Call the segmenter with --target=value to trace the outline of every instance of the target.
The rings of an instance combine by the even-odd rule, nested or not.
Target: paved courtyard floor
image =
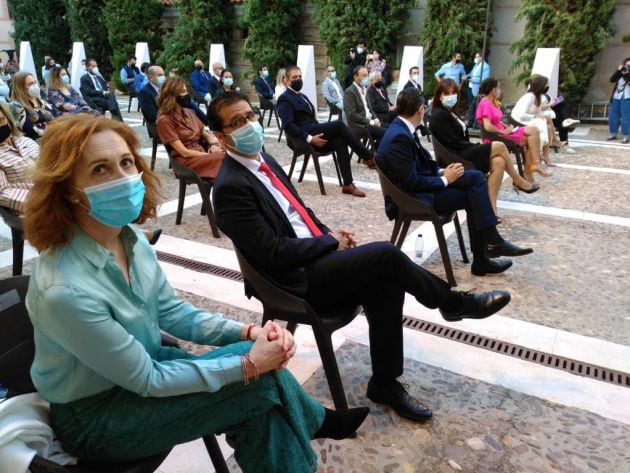
[[[589,472],[630,473],[630,387],[584,377],[422,332],[405,328],[405,372],[402,379],[412,393],[434,408],[434,422],[420,425],[400,418],[389,409],[365,399],[366,384],[371,374],[366,320],[361,316],[333,337],[342,376],[350,405],[368,405],[372,412],[354,439],[342,441],[313,441],[320,460],[318,472],[542,472]],[[454,235],[447,238],[459,290],[508,289],[513,295],[511,304],[490,319],[447,324],[436,311],[428,310],[411,298],[405,301],[405,315],[615,371],[630,375],[630,145],[605,142],[606,130],[602,125],[584,125],[570,138],[576,154],[553,154],[553,177],[538,179],[542,190],[530,195],[515,194],[507,177],[499,194],[499,212],[504,222],[497,228],[506,239],[535,249],[532,255],[514,259],[514,267],[499,276],[475,277],[462,261]],[[295,185],[306,202],[329,227],[354,229],[360,242],[389,239],[393,224],[386,219],[377,174],[353,162],[354,182],[368,194],[364,200],[341,194],[331,161],[322,159],[327,195],[320,195],[313,169],[308,170],[304,182]],[[177,186],[163,149],[159,149],[156,170],[163,183],[164,200],[158,221],[148,225],[165,229],[156,250],[239,270],[229,238],[213,239],[206,217],[201,216],[198,191],[189,186],[182,225],[175,225]],[[262,309],[258,301],[245,299],[241,283],[167,263],[162,263],[172,285],[189,301],[240,320],[260,322]],[[301,347],[289,366],[306,390],[327,406],[333,406],[311,332],[302,326],[295,334]],[[176,447],[158,470],[162,473],[194,473],[213,470],[202,444],[198,441]],[[415,223],[402,248],[411,254],[417,233],[422,233],[425,243],[423,266],[444,278],[444,270],[431,225]],[[292,155],[284,140],[277,142],[278,129],[268,128],[265,147],[287,170]],[[0,277],[11,275],[11,243],[9,229],[3,225],[0,229]],[[139,113],[124,113],[125,121],[141,136],[144,156],[150,156],[150,144]],[[220,440],[232,471],[239,471],[224,440]],[[24,273],[28,273],[36,253],[27,247]],[[119,101],[126,111],[125,97]],[[422,143],[432,152],[431,143]],[[206,349],[190,345],[191,350]]]

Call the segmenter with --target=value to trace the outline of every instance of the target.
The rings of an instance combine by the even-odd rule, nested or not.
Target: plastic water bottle
[[[418,264],[420,264],[422,260],[424,245],[422,234],[418,234],[415,242],[414,261]]]

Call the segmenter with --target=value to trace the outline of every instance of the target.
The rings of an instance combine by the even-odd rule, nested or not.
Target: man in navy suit
[[[256,78],[254,83],[256,92],[264,98],[269,100],[273,100],[275,92],[275,86],[269,78],[269,71],[267,66],[262,66],[258,71],[258,75]]]
[[[99,71],[97,62],[93,59],[89,59],[86,63],[86,73],[80,78],[80,91],[87,103],[93,108],[103,111],[110,111],[113,119],[123,121],[123,119],[114,93],[109,91],[109,85],[101,75]]]
[[[394,245],[381,241],[358,246],[353,233],[345,230],[333,232],[307,208],[281,167],[270,155],[262,152],[264,133],[246,96],[236,92],[227,92],[213,100],[208,111],[210,126],[227,155],[213,186],[213,202],[218,225],[250,263],[267,278],[286,290],[305,299],[317,310],[325,311],[341,306],[363,305],[368,321],[373,375],[368,384],[367,397],[376,402],[387,404],[402,416],[418,421],[431,419],[432,412],[411,396],[397,379],[403,372],[402,311],[405,293],[415,296],[418,301],[429,308],[439,308],[446,321],[488,317],[505,306],[510,301],[510,293],[503,291],[481,293],[455,292],[445,282],[414,263]],[[246,280],[247,296],[255,295]]]
[[[325,152],[336,152],[343,183],[342,193],[365,198],[365,194],[354,185],[349,154],[348,146],[370,167],[374,167],[373,153],[363,145],[343,122],[339,120],[323,123],[319,123],[317,119],[317,109],[304,94],[300,93],[303,85],[301,70],[296,66],[289,66],[286,70],[284,81],[288,89],[277,99],[277,110],[281,120],[284,131],[289,135],[307,141],[318,151]]]
[[[200,104],[204,103],[207,105],[212,99],[212,94],[210,93],[209,82],[211,77],[209,73],[204,70],[204,62],[197,58],[194,63],[194,69],[190,77],[190,81],[194,91],[194,99]]]
[[[377,164],[384,174],[400,189],[433,206],[437,213],[448,213],[461,209],[466,209],[473,261],[470,271],[476,275],[500,273],[512,266],[512,261],[508,259],[492,259],[488,256],[499,256],[503,254],[516,254],[515,249],[521,252],[531,252],[531,250],[522,249],[504,240],[499,234],[496,228],[497,221],[489,200],[486,180],[483,174],[476,170],[465,171],[460,163],[452,164],[444,169],[439,169],[437,163],[421,145],[416,130],[422,122],[424,111],[424,99],[422,93],[417,88],[407,88],[400,92],[397,101],[397,108],[399,115],[390,125],[378,149],[377,156]],[[385,204],[388,217],[393,220],[397,214],[397,209],[394,203],[388,199]]]

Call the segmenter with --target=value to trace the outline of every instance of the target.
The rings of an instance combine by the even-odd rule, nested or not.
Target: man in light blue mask
[[[373,144],[375,150],[380,140],[385,135],[386,128],[382,126],[380,120],[374,116],[369,108],[367,101],[367,87],[369,84],[368,69],[364,66],[357,66],[354,71],[353,82],[345,91],[344,96],[344,111],[350,130],[359,138],[366,139]]]
[[[326,68],[326,77],[322,84],[322,92],[327,103],[335,105],[339,110],[343,110],[344,107],[343,102],[343,94],[340,82],[337,78],[335,67],[329,64]]]
[[[138,93],[138,100],[141,111],[147,124],[147,128],[152,128],[155,132],[155,124],[157,119],[158,111],[157,97],[161,86],[166,79],[164,71],[160,66],[154,65],[147,68],[147,74],[148,82],[142,87]]]
[[[273,100],[275,92],[275,86],[269,78],[269,71],[267,66],[261,66],[258,71],[258,75],[256,78],[254,83],[256,91],[258,94],[268,100]]]

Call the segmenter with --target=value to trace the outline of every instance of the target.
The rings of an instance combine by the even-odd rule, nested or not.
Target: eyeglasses
[[[237,117],[233,119],[228,125],[227,128],[231,128],[235,129],[240,128],[249,122],[253,122],[258,120],[257,116],[252,110],[243,116]]]

